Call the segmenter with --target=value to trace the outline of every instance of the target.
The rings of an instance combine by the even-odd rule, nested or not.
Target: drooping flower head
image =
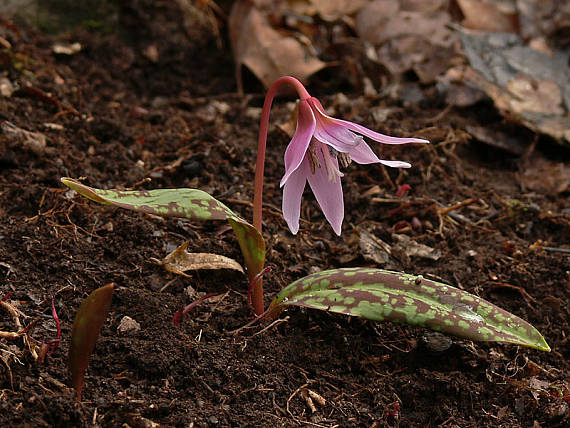
[[[320,102],[314,96],[299,100],[297,127],[294,135],[285,152],[285,173],[280,184],[283,189],[283,200],[282,207],[284,217],[293,235],[298,233],[301,202],[302,196],[307,180],[326,218],[337,235],[341,235],[341,228],[344,215],[344,203],[340,177],[344,177],[338,164],[345,168],[353,161],[360,164],[380,163],[392,167],[410,168],[410,163],[379,159],[364,140],[363,136],[384,144],[429,143],[427,140],[415,138],[397,138],[375,132],[355,123],[334,118],[326,114]]]

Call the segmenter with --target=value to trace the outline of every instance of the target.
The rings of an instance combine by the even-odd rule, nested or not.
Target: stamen
[[[339,153],[333,148],[331,154],[331,146],[326,146],[321,143],[320,145],[321,151],[325,163],[325,167],[328,176],[328,180],[333,183],[336,183],[338,177],[342,177],[345,175],[339,170],[337,165],[335,165],[332,153]]]
[[[316,143],[312,140],[309,145],[308,156],[309,163],[310,165],[311,173],[314,174],[316,170],[316,168],[321,168],[321,165],[318,158],[317,154]]]
[[[342,152],[338,154],[338,158],[339,162],[343,168],[346,168],[351,164],[352,160],[349,153],[344,153]]]

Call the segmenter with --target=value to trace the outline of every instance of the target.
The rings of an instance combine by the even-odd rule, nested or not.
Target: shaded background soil
[[[231,334],[253,318],[246,304],[246,277],[230,271],[201,271],[177,278],[154,263],[188,239],[191,251],[216,253],[242,260],[237,243],[226,223],[200,223],[152,217],[97,205],[74,194],[58,182],[61,176],[84,177],[86,184],[104,188],[201,188],[250,219],[257,129],[264,88],[250,75],[245,75],[245,97],[237,96],[232,57],[228,41],[205,28],[190,37],[182,29],[181,14],[171,3],[133,1],[119,11],[119,31],[108,35],[77,31],[56,38],[2,19],[0,32],[11,44],[0,56],[4,76],[17,87],[11,96],[0,98],[0,119],[25,130],[45,134],[47,147],[37,147],[6,132],[0,134],[0,294],[18,308],[23,325],[36,321],[26,339],[0,340],[0,425],[5,426],[263,426],[484,426],[527,427],[566,426],[569,422],[569,368],[570,192],[547,180],[570,154],[552,141],[515,126],[504,125],[528,149],[521,158],[483,144],[462,131],[470,125],[502,124],[503,118],[485,101],[466,109],[448,108],[433,87],[421,87],[423,102],[415,104],[387,97],[363,97],[335,67],[314,75],[308,88],[333,114],[391,135],[411,135],[432,140],[428,147],[381,147],[383,157],[410,161],[414,167],[406,171],[384,170],[380,165],[351,166],[344,176],[346,215],[341,238],[334,235],[311,194],[304,195],[300,234],[292,237],[280,213],[282,154],[290,138],[275,126],[271,127],[266,170],[264,235],[268,243],[267,262],[274,270],[266,277],[267,303],[286,284],[317,269],[350,266],[375,266],[361,245],[363,230],[393,245],[395,231],[441,252],[438,261],[396,253],[384,266],[441,280],[478,295],[529,321],[543,334],[553,351],[547,353],[505,345],[454,340],[448,349],[438,350],[440,338],[421,329],[389,323],[380,324],[316,311],[292,309],[281,316],[284,321],[264,331],[260,325],[236,335]],[[110,311],[90,363],[81,405],[66,386],[68,340],[75,311],[88,292],[111,281],[118,285]],[[31,349],[57,335],[51,313],[51,298],[61,319],[63,340],[58,350],[41,364],[33,360]],[[224,297],[202,304],[176,329],[171,323],[177,308],[196,299],[189,286],[197,293],[216,291]],[[55,41],[80,41],[83,50],[73,55],[55,55],[51,48]],[[277,99],[271,123],[288,121],[292,98]],[[327,401],[313,412],[303,397],[302,387],[317,393]],[[477,202],[441,217],[436,209],[477,197]],[[125,315],[140,323],[140,331],[121,333],[116,329]],[[15,331],[11,316],[0,310],[0,331]],[[388,120],[378,121],[370,112],[377,108],[391,108]],[[413,188],[407,196],[395,198],[396,187],[406,182]],[[159,53],[158,59],[147,53],[151,44]],[[526,172],[542,164],[541,174]]]

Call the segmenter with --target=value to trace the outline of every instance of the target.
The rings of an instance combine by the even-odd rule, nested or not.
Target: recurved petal
[[[380,160],[380,163],[393,168],[410,168],[411,166],[411,164],[407,163],[408,162],[398,161]]]
[[[283,187],[293,172],[295,172],[302,162],[314,132],[316,124],[315,118],[311,108],[306,100],[301,100],[298,105],[298,118],[296,131],[291,141],[287,147],[284,155],[285,173],[279,185]]]
[[[363,138],[359,137],[361,141],[358,145],[353,148],[349,153],[351,159],[360,164],[364,164],[379,163],[392,167],[397,168],[410,168],[411,166],[409,163],[400,161],[392,161],[379,159],[366,142],[364,142]]]
[[[362,137],[358,136],[359,143],[348,152],[352,160],[360,164],[365,164],[380,163],[381,161]]]
[[[353,149],[359,136],[358,136],[345,127],[337,124],[331,118],[325,117],[317,117],[316,127],[314,133],[314,137],[320,142],[331,146],[336,150],[340,152],[346,153]]]
[[[307,179],[307,175],[310,174],[310,167],[306,159],[293,173],[291,173],[283,188],[283,192],[282,209],[284,218],[293,234],[297,234],[299,227],[299,223],[301,203],[302,196]]]
[[[336,234],[340,236],[342,224],[344,216],[344,206],[343,195],[340,177],[334,182],[330,182],[328,176],[324,168],[317,168],[314,174],[310,173],[307,176],[311,188],[327,220],[331,225]],[[318,153],[322,166],[325,164],[321,153]],[[338,161],[335,159],[333,160],[338,168]]]
[[[335,118],[327,115],[318,99],[313,97],[308,100],[313,110],[318,112],[317,114],[323,116],[323,120],[327,120],[327,123],[333,122],[338,126],[343,127],[379,142],[387,144],[425,143],[429,143],[429,140],[414,138],[405,138],[393,137],[376,132],[369,129],[356,123]]]

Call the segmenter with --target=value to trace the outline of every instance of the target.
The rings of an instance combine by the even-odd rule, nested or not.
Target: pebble
[[[474,250],[469,250],[468,252],[467,250],[467,255],[469,258],[473,258],[477,256],[479,254]]]
[[[436,353],[440,353],[445,351],[449,349],[453,343],[452,339],[448,336],[437,332],[425,332],[422,336],[422,340],[429,351]]]
[[[141,328],[139,323],[133,319],[128,316],[124,316],[121,320],[117,329],[118,333],[124,335],[130,335],[138,332]]]

